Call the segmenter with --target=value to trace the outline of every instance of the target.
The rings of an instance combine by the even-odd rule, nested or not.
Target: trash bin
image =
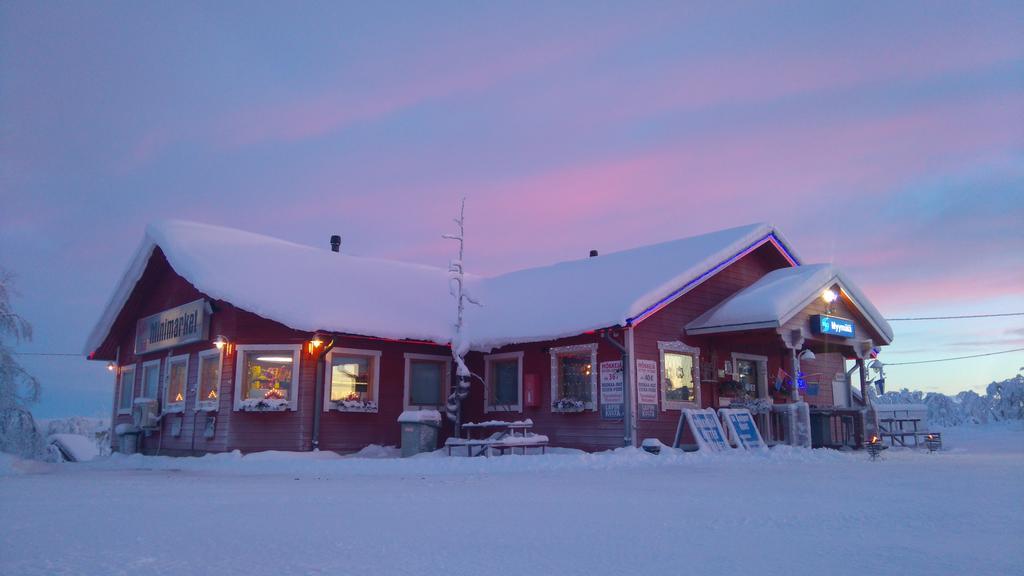
[[[115,426],[115,432],[118,437],[118,443],[119,453],[126,454],[135,454],[138,448],[139,436],[141,429],[136,426],[122,423]]]
[[[401,427],[401,457],[408,457],[423,452],[433,452],[437,447],[438,432],[441,424],[441,414],[435,410],[411,410],[403,412],[399,417],[398,421]]]

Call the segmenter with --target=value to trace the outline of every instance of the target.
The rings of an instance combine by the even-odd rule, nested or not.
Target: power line
[[[965,356],[930,360],[893,363],[884,363],[885,367],[905,365],[923,364],[927,363],[942,362],[966,359],[984,357],[1004,354],[1024,351],[1024,348],[1018,348],[1009,350]]]
[[[79,353],[58,353],[36,352],[13,352],[14,355],[35,356],[71,356],[84,357],[84,355]]]
[[[967,319],[978,318],[1006,317],[1011,316],[1024,316],[1024,312],[1014,312],[1012,313],[980,314],[974,315],[939,316],[931,317],[915,317],[893,318],[887,318],[886,321],[910,321],[933,320]]]

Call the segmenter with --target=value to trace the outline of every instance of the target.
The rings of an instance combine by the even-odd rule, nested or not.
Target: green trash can
[[[441,414],[435,410],[409,410],[404,412],[399,416],[398,421],[401,427],[401,457],[409,457],[424,452],[436,451],[438,434],[441,424]]]
[[[118,452],[124,454],[135,454],[138,450],[139,437],[142,431],[136,426],[130,424],[122,423],[115,426],[115,433],[118,437]]]

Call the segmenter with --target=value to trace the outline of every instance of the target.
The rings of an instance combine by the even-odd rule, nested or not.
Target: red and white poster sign
[[[637,359],[637,403],[640,405],[658,405],[658,377],[657,362],[652,360],[645,360]]]

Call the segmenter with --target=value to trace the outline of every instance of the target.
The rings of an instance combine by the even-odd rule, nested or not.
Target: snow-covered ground
[[[274,453],[177,458],[116,455],[81,464],[28,463],[0,455],[0,574],[448,574],[755,574],[759,576],[804,574],[1001,575],[1024,574],[1024,425],[1019,423],[946,429],[944,453],[889,449],[881,462],[869,462],[864,452],[849,454],[823,450],[773,449],[769,455],[732,454],[724,456],[670,453],[655,457],[633,449],[593,455],[567,451],[545,456],[468,459],[426,455],[401,461],[391,449],[370,450],[362,457]]]

